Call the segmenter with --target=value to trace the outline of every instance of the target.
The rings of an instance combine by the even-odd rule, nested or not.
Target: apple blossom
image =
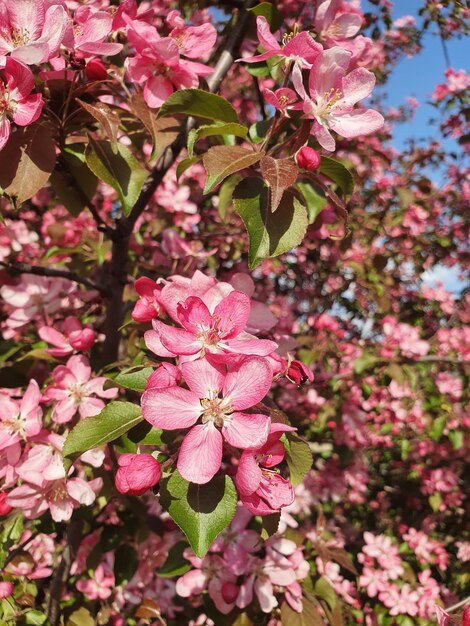
[[[150,454],[124,454],[119,457],[118,462],[119,468],[116,474],[115,480],[116,488],[120,493],[134,495],[138,496],[143,494],[160,481],[162,474],[160,465],[156,459]]]

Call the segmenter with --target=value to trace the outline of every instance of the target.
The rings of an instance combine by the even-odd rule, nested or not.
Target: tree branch
[[[96,290],[105,295],[108,293],[105,287],[73,271],[42,267],[43,266],[35,266],[25,263],[14,261],[8,263],[4,262],[0,262],[0,267],[2,267],[13,274],[30,274],[48,277],[54,277],[63,278],[83,285],[91,289]]]
[[[116,229],[111,235],[113,243],[111,264],[107,288],[109,295],[106,305],[106,318],[104,324],[104,330],[106,337],[103,348],[103,363],[117,361],[120,341],[120,328],[123,322],[124,313],[122,304],[124,289],[127,282],[127,267],[130,239],[136,222],[147,206],[164,177],[186,145],[188,132],[194,126],[195,121],[189,117],[183,124],[176,140],[163,154],[157,161],[144,184],[138,199],[128,217],[121,217],[116,223]],[[255,0],[248,0],[236,15],[236,22],[221,50],[217,55],[218,60],[210,77],[207,82],[210,93],[216,92],[236,58],[241,44],[246,34],[249,22],[253,16],[246,10],[255,4]]]

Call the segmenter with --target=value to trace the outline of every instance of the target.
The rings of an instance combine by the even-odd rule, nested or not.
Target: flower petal
[[[254,493],[259,486],[261,480],[262,474],[257,462],[252,451],[248,450],[244,450],[240,459],[235,480],[238,491],[243,495],[249,495]]]
[[[226,421],[222,430],[224,437],[232,446],[243,449],[256,449],[262,446],[266,441],[269,433],[270,423],[270,417],[260,414],[249,414],[234,412]]]
[[[179,454],[177,466],[178,470],[183,478],[188,481],[198,484],[204,484],[210,481],[220,468],[222,460],[222,436],[211,421],[203,425],[198,425],[191,429],[184,439]]]
[[[192,392],[198,395],[199,398],[213,398],[217,396],[223,385],[224,379],[224,371],[221,365],[212,364],[203,358],[198,360],[185,363],[181,366],[184,379]]]
[[[199,297],[194,296],[190,296],[183,302],[178,303],[177,308],[177,315],[181,324],[187,331],[196,334],[202,329],[211,329],[213,322],[212,317],[207,307]]]
[[[141,404],[143,417],[154,426],[166,430],[172,430],[188,428],[196,422],[201,413],[201,409],[199,397],[190,391],[179,387],[172,387],[163,390],[155,389],[150,389],[145,392],[142,397]]]
[[[250,298],[240,291],[232,291],[214,308],[214,318],[219,318],[218,323],[218,327],[223,338],[228,339],[236,336],[245,329],[251,311]]]
[[[268,391],[271,385],[272,379],[271,369],[264,358],[254,356],[243,359],[240,364],[233,368],[226,376],[223,393],[224,397],[229,398],[232,408],[236,410],[243,410],[252,406],[261,401]]]

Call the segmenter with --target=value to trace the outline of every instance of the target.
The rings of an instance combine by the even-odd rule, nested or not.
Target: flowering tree
[[[407,15],[393,22],[387,0],[284,0],[280,2],[177,2],[122,0],[0,0],[0,273],[1,277],[0,410],[0,618],[4,624],[251,626],[351,625],[383,626],[470,625],[468,602],[470,540],[463,525],[470,508],[463,489],[470,404],[466,392],[470,358],[468,255],[468,74],[450,67],[432,95],[441,134],[454,142],[449,150],[436,138],[398,152],[392,145],[394,125],[413,117],[415,99],[399,110],[387,108],[378,94],[401,56],[419,53],[423,34],[437,30],[445,52],[448,39],[468,32],[468,11],[460,1],[422,1],[418,20]],[[461,287],[456,294],[426,278],[441,267],[459,272]]]

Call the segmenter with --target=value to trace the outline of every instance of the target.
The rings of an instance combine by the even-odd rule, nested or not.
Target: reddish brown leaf
[[[261,160],[260,164],[263,177],[270,187],[271,197],[271,211],[275,212],[279,205],[285,190],[291,187],[296,182],[299,170],[295,163],[290,159],[276,159],[269,156],[265,156]]]
[[[130,97],[130,107],[132,112],[143,124],[145,128],[152,138],[154,149],[152,157],[157,159],[176,139],[180,131],[180,126],[178,121],[173,117],[158,118],[155,112],[146,103],[141,93],[137,93]]]
[[[264,153],[258,152],[238,146],[214,146],[207,151],[203,157],[203,163],[208,175],[203,194],[207,194],[226,178],[232,174],[248,167],[256,163],[263,157]]]
[[[97,102],[93,105],[76,98],[81,107],[87,111],[91,116],[101,124],[105,133],[110,140],[114,150],[117,145],[117,138],[120,121],[118,114],[109,106],[106,104],[101,102]]]

